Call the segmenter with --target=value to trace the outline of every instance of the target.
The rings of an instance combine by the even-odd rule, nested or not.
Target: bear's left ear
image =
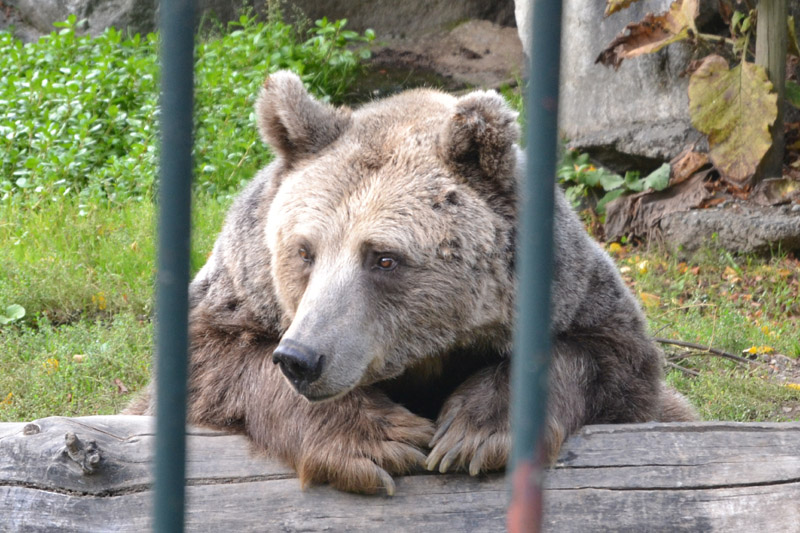
[[[445,126],[440,147],[442,158],[471,183],[480,189],[488,186],[510,191],[514,188],[514,173],[516,158],[514,147],[519,137],[519,128],[517,124],[517,113],[511,109],[500,95],[493,91],[476,91],[459,98],[453,115]]]
[[[290,164],[297,160],[320,151],[334,141],[346,128],[350,121],[350,110],[346,108],[337,108],[314,99],[306,90],[300,78],[290,71],[279,71],[266,78],[255,105],[257,123],[262,139]]]

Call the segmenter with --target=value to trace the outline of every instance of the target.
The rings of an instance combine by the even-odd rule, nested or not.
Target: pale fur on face
[[[355,387],[396,376],[413,363],[473,340],[476,333],[509,321],[509,257],[496,252],[507,248],[512,221],[499,215],[455,167],[445,163],[452,134],[448,125],[458,118],[459,99],[434,91],[418,90],[362,108],[350,115],[352,124],[326,146],[312,149],[313,157],[290,158],[291,166],[283,175],[265,227],[266,244],[273,258],[272,272],[278,299],[290,321],[284,336],[325,354],[326,360],[322,375],[305,395],[327,398],[341,395]],[[398,259],[398,265],[391,273],[375,268],[375,261],[386,255]],[[509,153],[492,155],[495,160],[515,157],[513,142],[503,148]],[[490,106],[498,97],[492,93],[482,93]],[[469,136],[459,131],[458,143],[469,144]],[[307,263],[300,256],[301,248],[314,259]],[[516,125],[512,120],[506,124],[516,135]],[[468,117],[481,128],[480,118]],[[271,128],[280,132],[292,128]]]

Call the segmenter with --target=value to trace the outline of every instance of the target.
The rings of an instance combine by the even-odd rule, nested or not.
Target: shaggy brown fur
[[[328,106],[309,97],[297,76],[283,72],[268,77],[256,106],[261,135],[275,150],[278,158],[249,184],[234,204],[210,258],[191,285],[191,352],[189,422],[246,433],[257,446],[293,465],[303,484],[326,481],[341,489],[360,492],[395,491],[391,476],[423,466],[443,472],[457,467],[473,473],[504,468],[510,451],[508,373],[516,282],[514,268],[518,184],[525,164],[517,144],[516,116],[495,92],[474,92],[460,98],[429,90],[412,91],[353,110]],[[555,269],[552,330],[555,338],[546,440],[552,458],[564,439],[584,424],[693,419],[689,403],[661,382],[662,354],[646,335],[644,317],[604,251],[590,239],[560,192],[555,196]],[[153,398],[145,394],[128,412],[153,413]]]

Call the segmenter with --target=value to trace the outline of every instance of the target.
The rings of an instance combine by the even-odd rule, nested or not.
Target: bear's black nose
[[[273,351],[273,363],[280,365],[281,370],[294,386],[299,389],[314,382],[320,377],[322,370],[324,356],[312,349],[289,339],[283,339],[277,348]]]

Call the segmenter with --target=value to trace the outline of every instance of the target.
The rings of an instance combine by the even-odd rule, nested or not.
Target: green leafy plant
[[[6,32],[0,32],[0,69],[4,74],[0,79],[0,180],[0,197],[4,201],[17,197],[35,204],[73,194],[88,196],[105,195],[113,199],[121,193],[125,196],[142,196],[152,183],[154,171],[155,131],[152,118],[157,112],[155,36],[124,38],[112,27],[96,39],[76,34],[77,19],[73,15],[66,22],[55,25],[62,29],[25,46]]]
[[[4,325],[20,320],[25,316],[26,312],[24,308],[20,305],[16,304],[8,305],[3,312],[0,312],[0,325]]]
[[[340,102],[361,70],[361,61],[371,53],[365,45],[374,39],[374,33],[368,30],[364,35],[345,30],[346,20],[331,22],[323,18],[301,35],[294,27],[281,21],[278,12],[274,11],[269,22],[259,21],[247,13],[229,24],[229,32],[198,43],[196,66],[196,127],[195,136],[196,184],[199,190],[211,195],[230,194],[238,190],[242,180],[249,177],[269,160],[270,154],[262,149],[254,123],[253,105],[266,73],[289,68],[299,75],[315,95],[324,100]]]
[[[604,213],[606,204],[626,193],[650,190],[662,190],[669,185],[670,165],[666,163],[643,178],[638,171],[629,171],[623,176],[592,164],[588,154],[582,154],[575,150],[566,150],[557,170],[557,177],[564,186],[566,196],[576,208],[586,197],[591,195],[596,201],[595,208],[599,215]]]
[[[33,207],[77,195],[86,202],[140,200],[152,199],[157,168],[158,119],[158,35],[126,37],[112,27],[97,37],[77,34],[79,22],[73,15],[58,30],[36,42],[24,45],[7,32],[0,32],[0,140],[0,202],[21,202]],[[370,30],[362,35],[345,29],[346,21],[319,20],[302,35],[277,17],[263,23],[246,13],[230,25],[230,32],[198,41],[196,57],[196,115],[195,152],[197,189],[211,193],[231,193],[271,157],[259,144],[251,108],[266,73],[289,68],[298,73],[313,93],[325,100],[341,101],[360,68],[361,60],[369,55],[367,44],[375,38]]]

